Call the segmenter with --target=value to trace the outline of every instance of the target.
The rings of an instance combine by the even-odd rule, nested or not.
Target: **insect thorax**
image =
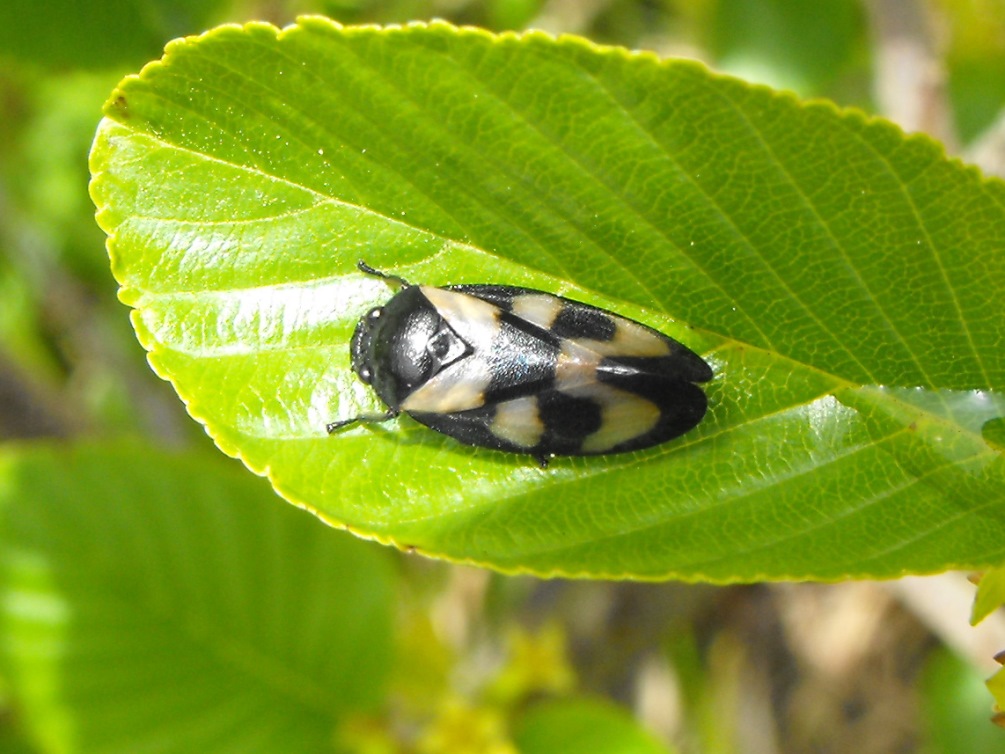
[[[418,287],[411,286],[400,291],[384,306],[373,309],[359,321],[353,337],[351,348],[353,368],[364,382],[371,384],[378,396],[392,409],[398,410],[407,396],[442,370],[470,353],[471,347],[453,331]]]

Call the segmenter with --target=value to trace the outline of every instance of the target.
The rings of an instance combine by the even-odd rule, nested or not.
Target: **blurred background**
[[[435,18],[501,31],[531,28],[582,35],[598,42],[700,59],[716,70],[892,118],[906,130],[926,132],[945,144],[947,151],[999,175],[1005,160],[1005,0],[365,0],[221,2],[198,0],[106,0],[96,3],[8,0],[0,5],[0,441],[138,437],[166,447],[216,453],[200,426],[189,419],[172,389],[150,371],[117,295],[87,190],[87,155],[105,98],[119,80],[159,56],[166,41],[225,23],[260,19],[284,26],[303,13],[321,13],[344,23],[398,23]],[[421,653],[441,653],[461,698],[474,708],[481,703],[474,689],[518,681],[545,694],[577,689],[619,702],[672,750],[687,752],[1005,752],[1005,733],[990,724],[991,700],[983,684],[1005,639],[998,615],[975,631],[966,626],[972,589],[958,574],[886,584],[711,586],[563,582],[505,577],[399,555],[408,597],[399,622],[403,642],[422,642]],[[0,752],[18,723],[0,683]],[[476,743],[464,751],[494,750]]]

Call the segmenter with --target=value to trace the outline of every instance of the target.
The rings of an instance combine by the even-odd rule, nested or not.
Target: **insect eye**
[[[358,375],[363,382],[367,384],[370,384],[372,380],[372,372],[369,366],[361,366],[358,371]]]

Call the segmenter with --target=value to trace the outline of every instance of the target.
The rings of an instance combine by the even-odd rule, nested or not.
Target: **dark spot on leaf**
[[[130,118],[129,105],[127,98],[123,93],[119,92],[115,97],[110,100],[107,113],[111,117],[115,117],[121,120],[127,120]]]

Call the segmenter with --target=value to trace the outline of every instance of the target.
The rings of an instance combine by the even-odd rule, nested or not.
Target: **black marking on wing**
[[[605,373],[624,374],[628,371],[659,376],[672,380],[703,383],[712,379],[714,375],[709,365],[699,356],[674,340],[668,338],[671,343],[671,354],[664,357],[624,357],[614,356],[603,359],[598,369],[601,374]]]
[[[556,390],[546,390],[540,394],[538,401],[539,415],[545,427],[545,438],[549,438],[552,445],[564,441],[568,442],[577,441],[576,450],[581,446],[582,439],[596,431],[600,428],[602,421],[601,407],[594,401],[568,395]]]
[[[600,309],[563,299],[563,306],[551,327],[552,331],[559,337],[572,338],[583,338],[601,341],[613,340],[617,327],[612,315]]]

